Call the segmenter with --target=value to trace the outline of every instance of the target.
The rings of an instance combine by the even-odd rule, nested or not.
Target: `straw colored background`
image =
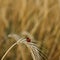
[[[39,50],[40,48],[42,52],[43,50],[43,53],[47,56],[47,60],[59,60],[60,52],[60,1],[58,0],[0,0],[0,60],[1,58],[10,46],[15,42],[17,42],[13,39],[8,40],[10,39],[8,38],[7,37],[9,33],[15,33],[19,35],[21,32],[26,31],[30,33],[35,39],[37,42],[37,46],[38,44]],[[9,52],[5,58],[5,60],[32,60],[31,54],[30,53],[27,48],[23,45],[22,48],[20,46],[16,46]],[[22,49],[23,53],[22,51],[22,56],[21,53],[20,49]]]

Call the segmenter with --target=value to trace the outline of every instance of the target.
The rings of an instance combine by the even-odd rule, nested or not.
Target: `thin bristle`
[[[11,37],[15,39],[15,40],[19,40],[20,38],[20,36],[16,34],[9,34],[8,37]]]
[[[39,53],[39,55],[43,58],[41,59],[46,59],[47,60],[47,56],[43,53],[44,52],[40,50],[36,45],[37,44],[31,43],[30,43],[32,47],[32,48],[36,49]]]

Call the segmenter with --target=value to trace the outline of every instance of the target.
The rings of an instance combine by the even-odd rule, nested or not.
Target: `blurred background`
[[[37,45],[39,48],[47,58],[47,60],[60,60],[59,55],[60,57],[60,0],[0,0],[0,60],[4,54],[12,44],[16,42],[14,39],[10,39],[6,36],[9,36],[7,35],[11,33],[15,33],[19,35],[20,35],[20,33],[24,31],[28,32],[33,36],[36,41]],[[31,54],[25,45],[22,44],[22,46],[16,45],[7,55],[4,60],[33,60]],[[46,59],[42,57],[42,60],[46,60]]]

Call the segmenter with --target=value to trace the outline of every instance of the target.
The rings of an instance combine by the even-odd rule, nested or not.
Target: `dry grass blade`
[[[1,59],[2,60],[4,60],[5,57],[12,48],[17,44],[19,43],[17,42],[21,42],[19,40],[11,46],[3,56]],[[20,40],[21,40],[21,39],[20,38]]]
[[[48,12],[48,0],[45,0],[44,3],[44,10],[45,8],[44,16],[46,19]]]
[[[37,54],[35,51],[35,55],[38,55],[38,59],[40,57],[42,60],[42,58],[46,60],[47,60],[47,56],[43,53],[44,52],[39,49],[38,48],[36,44],[32,43],[30,43],[32,49],[34,52],[34,50],[38,52],[39,53],[41,54]],[[39,56],[39,55],[40,55],[41,56]]]
[[[9,34],[9,37],[13,37],[17,42],[12,45],[3,56],[1,60],[3,60],[7,54],[14,46],[20,42],[21,43],[25,44],[28,48],[31,53],[33,60],[40,60],[41,58],[40,54],[39,56],[39,51],[37,47],[36,47],[34,43],[30,42],[27,41],[26,38],[20,38],[19,40],[19,36],[15,34],[11,34],[10,36]],[[18,40],[17,41],[17,39],[18,39]]]

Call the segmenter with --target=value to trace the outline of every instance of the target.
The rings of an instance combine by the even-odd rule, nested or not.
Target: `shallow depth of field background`
[[[15,33],[19,35],[20,35],[21,32],[26,31],[28,32],[35,38],[37,45],[42,52],[43,50],[43,53],[47,56],[47,60],[59,60],[60,58],[59,59],[60,53],[60,1],[58,0],[0,0],[0,60],[4,54],[11,45],[16,42],[14,39],[10,39],[6,36],[9,36],[7,35],[11,33]],[[23,46],[21,47],[17,45],[7,54],[7,57],[6,55],[5,60],[32,60],[32,59],[31,55],[29,51],[25,45],[21,45]],[[22,50],[22,51],[19,50],[23,49]]]

